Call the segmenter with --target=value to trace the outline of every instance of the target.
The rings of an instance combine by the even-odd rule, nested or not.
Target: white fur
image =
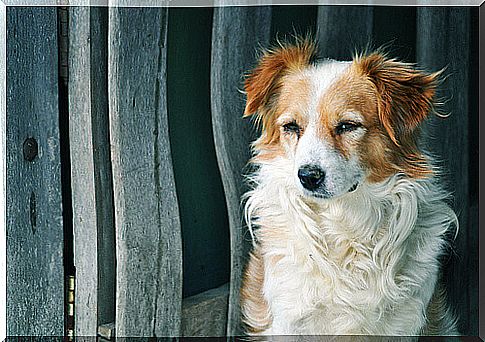
[[[330,59],[328,59],[321,62],[317,65],[309,68],[302,75],[310,78],[312,87],[311,91],[313,100],[310,104],[308,113],[313,120],[318,120],[318,116],[319,116],[317,108],[320,96],[325,93],[330,86],[349,68],[351,62],[345,61],[337,61]]]
[[[247,194],[245,211],[249,226],[254,228],[255,244],[261,244],[266,267],[263,292],[273,317],[272,326],[262,334],[323,334],[418,335],[426,322],[426,308],[435,288],[438,270],[437,260],[444,243],[443,236],[452,224],[458,224],[454,213],[443,201],[448,196],[429,180],[413,180],[399,173],[379,184],[363,184],[355,191],[330,200],[311,201],[298,190],[290,179],[293,168],[292,162],[284,157],[262,164],[253,178],[256,187]],[[279,239],[266,239],[268,230],[276,231]],[[270,259],[275,257],[279,260],[275,266]]]

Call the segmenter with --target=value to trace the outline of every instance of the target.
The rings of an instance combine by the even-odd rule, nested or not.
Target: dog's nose
[[[320,184],[321,184],[325,177],[325,172],[319,167],[315,165],[306,165],[301,167],[298,171],[298,176],[302,185],[305,189],[313,191],[313,190],[317,189]]]

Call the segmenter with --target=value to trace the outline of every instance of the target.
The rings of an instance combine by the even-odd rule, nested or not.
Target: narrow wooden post
[[[69,68],[70,72],[69,95],[71,166],[71,179],[73,211],[74,243],[74,264],[76,268],[75,332],[76,336],[97,336],[97,291],[98,283],[97,250],[97,220],[94,175],[93,142],[92,129],[90,54],[90,11],[89,7],[75,7],[70,9],[70,51]]]
[[[182,296],[182,247],[180,222],[174,181],[168,132],[166,101],[166,52],[167,8],[130,8],[110,7],[109,12],[109,46],[108,79],[110,130],[116,230],[117,264],[116,315],[116,336],[179,336]]]
[[[447,77],[441,87],[442,91],[438,95],[446,102],[440,111],[451,114],[447,119],[433,117],[426,129],[428,138],[426,142],[431,152],[437,156],[441,166],[445,168],[444,177],[448,185],[448,190],[454,191],[454,205],[459,217],[460,228],[455,244],[456,253],[452,256],[451,263],[444,268],[445,280],[449,296],[460,319],[459,329],[461,333],[475,335],[468,330],[470,320],[476,318],[469,315],[470,307],[477,304],[469,302],[471,273],[478,271],[468,269],[469,253],[468,247],[470,239],[476,240],[478,236],[477,227],[469,227],[468,222],[468,188],[469,184],[468,175],[468,148],[469,144],[468,133],[470,87],[469,83],[470,45],[470,8],[447,8],[419,7],[417,11],[417,60],[420,65],[435,71],[446,67],[445,73]]]
[[[216,152],[224,188],[230,224],[231,244],[231,273],[229,299],[227,335],[241,335],[241,328],[239,304],[239,295],[242,273],[250,244],[243,218],[240,202],[245,188],[242,174],[250,156],[249,143],[256,137],[251,135],[252,130],[250,122],[242,120],[242,115],[244,111],[245,97],[239,90],[243,87],[244,73],[256,65],[257,47],[267,46],[269,40],[271,16],[271,7],[215,7],[213,28],[211,84],[212,121]]]
[[[62,336],[64,332],[64,306],[63,227],[60,170],[58,84],[57,12],[55,7],[9,7],[6,14],[7,30],[7,94],[6,109],[7,143],[6,156],[7,182],[7,335],[23,335]]]
[[[109,132],[107,77],[107,7],[70,7],[69,28],[70,32],[69,65],[70,76],[69,87],[70,137],[74,243],[74,264],[76,268],[75,332],[76,336],[96,336],[100,325],[115,322],[115,247],[112,179]]]
[[[0,305],[0,340],[4,340],[6,337],[6,289],[6,228],[6,40],[7,36],[6,27],[6,6],[2,3],[0,3],[0,87],[0,163],[0,303],[4,303]]]

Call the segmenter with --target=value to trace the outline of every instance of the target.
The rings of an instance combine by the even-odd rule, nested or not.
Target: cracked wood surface
[[[238,7],[222,7],[214,9],[214,23],[212,47],[213,51],[211,65],[211,89],[212,121],[217,158],[222,178],[228,211],[231,239],[231,271],[227,331],[228,335],[242,334],[239,304],[239,295],[242,274],[249,248],[249,239],[242,215],[240,198],[246,189],[244,185],[242,174],[250,156],[249,146],[251,140],[256,139],[250,121],[241,119],[244,111],[245,97],[238,89],[242,89],[244,73],[251,69],[255,65],[257,48],[268,44],[270,33],[271,11],[270,7],[263,6],[250,8]]]
[[[111,151],[113,167],[113,182],[117,247],[116,330],[116,336],[177,336],[180,332],[180,322],[182,290],[182,250],[180,225],[168,134],[166,102],[166,40],[167,8],[109,8],[109,46],[108,79]],[[150,165],[132,172],[138,165]]]

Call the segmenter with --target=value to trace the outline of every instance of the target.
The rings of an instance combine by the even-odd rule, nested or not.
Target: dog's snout
[[[319,167],[315,165],[306,165],[301,167],[298,171],[298,176],[303,187],[308,190],[312,191],[318,188],[323,181],[325,177],[325,172]]]

